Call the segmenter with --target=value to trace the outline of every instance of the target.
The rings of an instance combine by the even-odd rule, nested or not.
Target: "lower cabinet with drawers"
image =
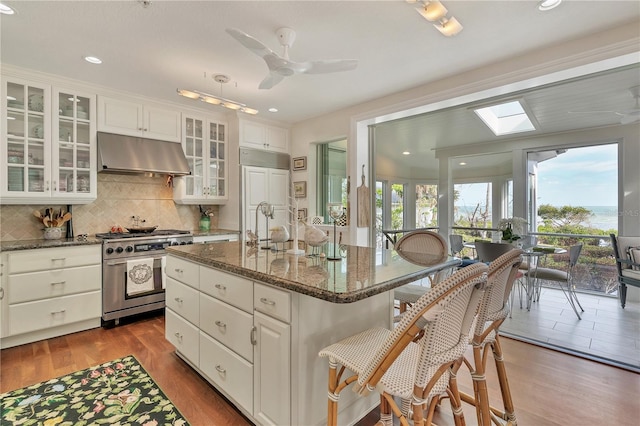
[[[168,255],[166,265],[167,280],[166,291],[166,337],[175,347],[178,354],[228,398],[246,415],[261,425],[291,425],[290,388],[291,292],[285,291]]]
[[[350,303],[333,303],[293,290],[285,289],[211,267],[168,253],[166,267],[167,278],[166,295],[166,338],[176,347],[176,353],[226,397],[256,425],[322,425],[327,423],[327,400],[328,360],[318,357],[318,352],[326,346],[370,327],[390,327],[393,316],[393,292],[389,291]],[[380,403],[375,391],[366,397],[360,397],[352,392],[341,392],[338,419],[339,424],[354,424]],[[288,262],[299,261],[293,256]]]
[[[2,348],[18,345],[92,328],[99,327],[101,314],[101,245],[83,245],[79,246],[15,251],[2,253],[2,306],[0,327]]]

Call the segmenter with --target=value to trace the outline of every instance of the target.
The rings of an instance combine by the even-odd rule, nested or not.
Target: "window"
[[[328,216],[327,205],[331,203],[342,203],[346,208],[347,204],[347,149],[347,141],[345,139],[317,145],[317,216],[324,216],[324,223],[332,223],[332,219]]]
[[[475,228],[485,228],[491,226],[491,218],[492,211],[491,207],[492,193],[492,184],[489,182],[480,182],[482,183],[454,184],[454,225],[459,226]]]
[[[415,187],[416,191],[415,200],[415,224],[416,228],[424,228],[437,226],[437,185],[417,184]]]

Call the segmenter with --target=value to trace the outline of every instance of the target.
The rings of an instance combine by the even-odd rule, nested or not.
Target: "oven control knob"
[[[184,245],[188,244],[184,241],[180,242],[180,245]]]
[[[106,249],[106,253],[108,254],[112,254],[114,250],[114,249],[110,247]]]
[[[193,244],[193,241],[188,241],[187,244],[190,245],[188,244]]]
[[[172,241],[171,244],[173,246],[180,244],[176,241]]]
[[[131,253],[129,252],[133,252],[134,248],[131,246],[127,246],[126,248],[126,252]]]
[[[117,247],[116,250],[117,253],[121,253],[123,252],[123,248],[121,247]]]

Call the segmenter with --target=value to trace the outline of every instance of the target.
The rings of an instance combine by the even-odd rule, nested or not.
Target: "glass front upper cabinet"
[[[6,160],[3,164],[4,183],[2,190],[3,195],[8,196],[15,195],[44,194],[50,191],[49,171],[50,139],[48,133],[50,112],[48,106],[50,93],[48,87],[33,85],[20,81],[3,81],[5,109],[3,107],[4,128],[6,133],[3,139],[2,148]]]
[[[55,190],[60,194],[87,194],[92,192],[92,187],[95,183],[91,181],[91,175],[93,153],[91,117],[92,109],[92,97],[80,95],[66,91],[56,91],[57,127],[57,132],[54,133],[56,149],[53,153],[54,184]]]

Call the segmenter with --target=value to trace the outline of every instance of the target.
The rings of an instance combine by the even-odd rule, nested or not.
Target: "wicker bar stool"
[[[397,241],[394,247],[397,252],[404,258],[413,263],[419,264],[424,263],[426,257],[430,261],[429,265],[433,265],[433,258],[437,258],[443,261],[447,258],[448,249],[446,241],[442,236],[435,232],[424,230],[416,230],[405,234]],[[408,307],[417,301],[430,288],[425,286],[414,284],[408,284],[394,289],[394,299],[399,302],[399,310],[400,314],[404,313]],[[441,281],[448,272],[442,271],[429,277],[430,284],[433,285]]]
[[[412,418],[415,426],[430,425],[437,405],[443,395],[449,395],[457,424],[463,424],[464,420],[457,385],[450,386],[451,367],[462,357],[467,345],[472,322],[487,282],[487,265],[477,264],[460,270],[424,294],[403,317],[394,329],[373,328],[342,340],[321,350],[318,356],[329,358],[328,425],[337,425],[338,401],[342,390],[352,383],[356,382],[354,391],[362,396],[374,391],[380,392],[381,402],[381,422],[386,425],[392,425],[392,412],[398,417],[401,425],[408,425],[408,418]],[[398,397],[411,403],[399,408],[393,397]],[[347,369],[355,373],[342,380],[342,375]],[[422,338],[415,340],[423,332]]]
[[[462,401],[474,405],[476,409],[478,425],[489,426],[493,420],[497,424],[516,425],[516,417],[507,378],[499,336],[499,328],[509,313],[510,307],[508,300],[522,260],[522,249],[513,249],[490,262],[488,274],[488,284],[479,306],[470,338],[470,342],[473,348],[473,363],[462,356],[454,368],[454,382],[459,367],[464,363],[469,369],[473,378],[474,396],[462,393],[460,394]],[[503,411],[490,406],[485,375],[489,349],[491,349],[495,363],[504,407]]]

